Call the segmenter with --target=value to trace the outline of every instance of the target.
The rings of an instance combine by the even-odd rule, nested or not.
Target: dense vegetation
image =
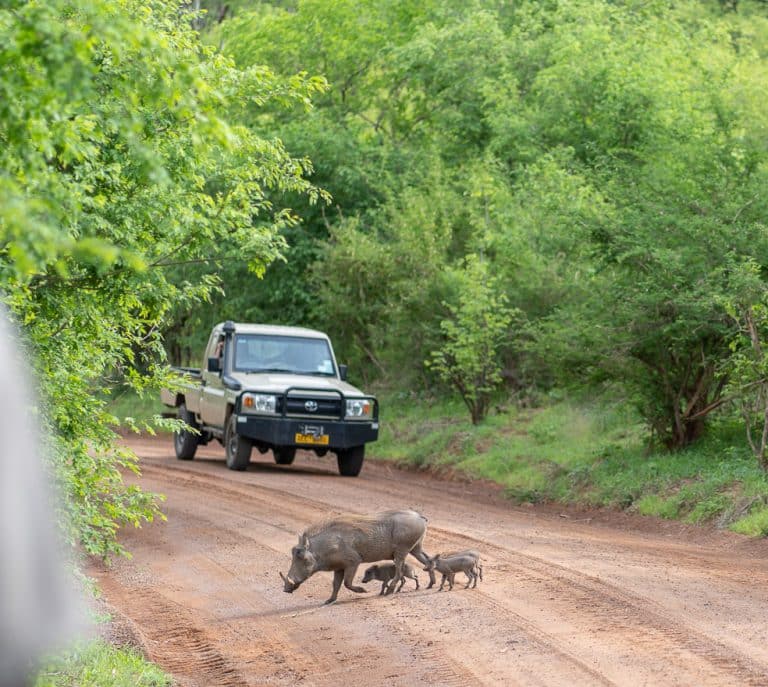
[[[119,549],[114,537],[117,526],[158,515],[155,498],[122,483],[119,467],[135,468],[134,456],[115,445],[117,419],[108,414],[102,394],[118,379],[138,390],[165,377],[161,332],[173,306],[206,297],[216,284],[205,277],[193,283],[175,278],[175,265],[235,256],[257,272],[278,253],[282,242],[279,230],[295,221],[292,214],[269,196],[290,191],[314,199],[319,194],[307,179],[310,162],[290,156],[280,142],[247,121],[251,112],[270,103],[307,103],[310,93],[324,87],[322,80],[277,77],[265,67],[237,68],[232,61],[203,46],[176,5],[162,1],[106,0],[95,2],[5,2],[0,11],[0,275],[5,301],[19,324],[34,357],[43,405],[38,416],[56,438],[52,454],[65,488],[72,537],[83,542],[87,551],[104,555]]]
[[[721,415],[706,436],[687,449],[670,453],[662,447],[648,447],[647,434],[635,411],[627,405],[571,397],[565,399],[552,395],[536,408],[521,408],[513,404],[498,408],[480,426],[461,416],[459,401],[395,396],[385,398],[387,411],[380,438],[373,450],[374,455],[413,469],[429,469],[450,478],[476,478],[494,481],[516,503],[561,503],[567,517],[569,505],[583,513],[570,517],[591,518],[596,507],[730,529],[749,536],[768,536],[768,476],[744,445],[742,425]]]
[[[120,650],[100,640],[76,646],[66,653],[46,660],[35,680],[34,687],[168,687],[173,684],[171,678],[163,673],[158,667],[148,662],[134,650],[124,649]]]
[[[767,301],[766,297],[768,120],[761,93],[768,73],[768,12],[761,2],[489,2],[340,0],[203,2],[207,15],[190,15],[190,3],[149,0],[15,0],[0,4],[0,277],[3,299],[21,327],[38,373],[42,419],[55,439],[54,459],[66,490],[70,536],[102,556],[118,550],[115,528],[159,515],[156,499],[121,482],[120,467],[136,468],[134,456],[114,445],[119,424],[104,400],[117,383],[150,393],[167,378],[166,355],[184,364],[197,354],[211,323],[227,318],[316,325],[330,332],[355,375],[390,392],[416,398],[457,395],[478,427],[501,407],[543,405],[556,389],[611,399],[643,424],[655,450],[682,449],[701,440],[714,420],[739,416],[747,429],[737,441],[768,466]]]
[[[749,534],[768,534],[768,300],[766,288],[768,257],[768,118],[763,95],[768,72],[768,7],[760,1],[559,0],[396,0],[200,0],[206,12],[196,17],[184,0],[4,0],[0,2],[0,294],[22,334],[38,383],[37,417],[50,438],[49,452],[66,497],[61,521],[69,540],[100,556],[120,552],[116,530],[160,515],[157,497],[122,483],[121,470],[137,470],[136,457],[115,442],[122,427],[152,427],[117,415],[108,402],[116,387],[151,396],[169,377],[166,362],[187,363],[197,356],[211,323],[225,319],[317,325],[331,334],[354,375],[381,390],[387,403],[380,456],[450,466],[501,482],[515,498],[579,501],[699,522],[714,519]],[[140,662],[95,644],[47,667],[38,684],[134,683],[165,684],[166,678]]]
[[[205,36],[244,67],[266,63],[285,76],[303,70],[326,77],[331,85],[310,110],[260,113],[293,153],[312,157],[315,182],[332,193],[331,206],[296,204],[303,221],[287,232],[286,262],[270,265],[262,282],[249,278],[242,263],[227,263],[218,270],[227,291],[206,310],[184,311],[168,334],[177,353],[198,348],[201,325],[222,317],[316,324],[330,330],[358,374],[398,389],[458,389],[477,422],[486,414],[493,389],[528,400],[553,387],[607,390],[638,409],[658,445],[679,450],[701,437],[713,412],[742,408],[756,457],[765,464],[765,272],[768,256],[766,225],[766,115],[761,94],[768,64],[768,15],[762,3],[646,2],[374,2],[240,2],[220,21],[210,21]],[[219,5],[211,3],[211,16],[222,17]],[[469,313],[467,303],[486,303]],[[501,324],[501,335],[488,337]]]

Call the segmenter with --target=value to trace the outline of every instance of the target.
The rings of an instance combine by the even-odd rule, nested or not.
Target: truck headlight
[[[277,399],[276,395],[262,394],[246,393],[242,395],[241,404],[241,412],[248,413],[275,414],[277,405]]]
[[[346,399],[346,418],[365,419],[367,420],[372,419],[373,414],[374,404],[370,399]]]

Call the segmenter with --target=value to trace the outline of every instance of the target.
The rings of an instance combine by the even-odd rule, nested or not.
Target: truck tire
[[[361,470],[364,458],[365,446],[362,445],[343,450],[337,451],[337,456],[338,468],[340,475],[345,476],[354,477],[358,476]]]
[[[276,447],[272,449],[275,463],[279,465],[290,465],[294,462],[296,451],[296,447]]]
[[[229,418],[227,423],[225,435],[225,446],[226,464],[229,469],[239,471],[244,471],[249,464],[252,450],[252,442],[248,439],[240,436],[237,432],[237,416],[233,412]]]
[[[174,448],[177,459],[184,460],[193,460],[199,443],[200,436],[186,430],[180,430],[174,433]],[[197,429],[198,426],[193,413],[188,411],[184,403],[178,405],[178,418],[184,421],[191,427]]]

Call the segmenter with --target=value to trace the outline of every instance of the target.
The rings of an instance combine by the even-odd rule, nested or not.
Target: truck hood
[[[350,384],[335,377],[326,377],[285,373],[248,373],[236,372],[229,375],[240,383],[243,391],[253,391],[279,394],[290,388],[296,388],[331,391],[339,391],[346,397],[363,397],[367,395]]]

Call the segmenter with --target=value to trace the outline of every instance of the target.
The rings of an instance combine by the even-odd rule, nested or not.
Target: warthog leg
[[[344,576],[344,570],[334,570],[334,576],[332,594],[330,598],[324,602],[326,605],[335,602],[343,580]]]
[[[403,574],[402,570],[404,562],[405,555],[401,552],[396,551],[394,555],[395,571],[393,578],[391,579],[386,591],[386,595],[392,594],[394,592],[397,585],[403,578]]]
[[[466,573],[468,580],[465,586],[465,589],[469,588],[471,583],[474,581],[474,586],[476,586],[476,576],[475,576],[473,571],[471,571]]]
[[[368,591],[364,588],[353,584],[354,577],[358,566],[354,565],[355,566],[350,566],[345,569],[343,574],[344,576],[344,583],[345,587],[356,593],[365,593]]]
[[[425,553],[421,547],[421,542],[411,549],[410,553],[426,567],[432,558],[429,555]],[[434,569],[428,571],[430,582],[427,588],[433,587],[436,581]]]

